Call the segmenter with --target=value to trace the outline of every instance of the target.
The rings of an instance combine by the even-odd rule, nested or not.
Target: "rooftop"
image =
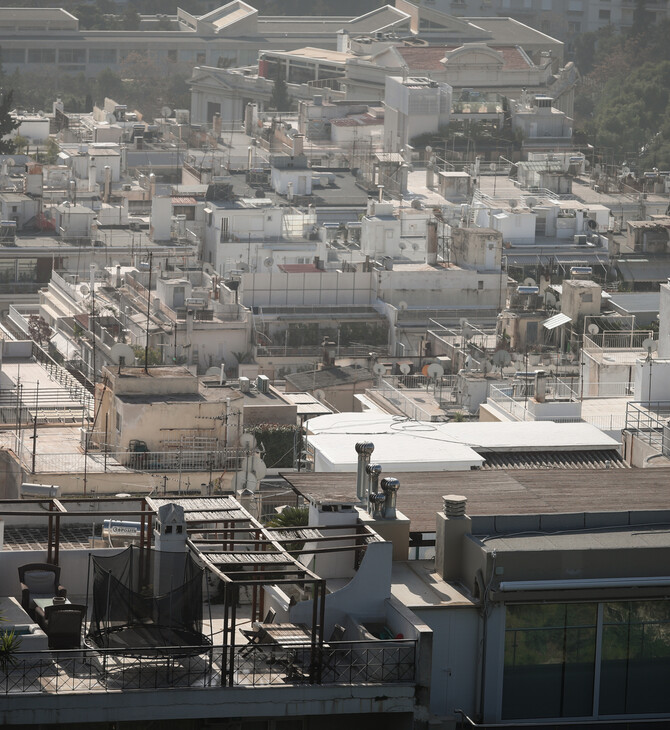
[[[286,376],[286,382],[298,390],[303,391],[312,391],[317,388],[325,388],[354,383],[370,381],[375,377],[371,371],[366,368],[351,366],[343,367],[330,367],[319,370],[297,373],[293,373]]]
[[[398,509],[411,520],[411,528],[416,531],[435,532],[435,514],[443,510],[443,494],[459,494],[468,498],[467,513],[471,516],[524,515],[602,512],[618,513],[622,524],[626,524],[628,512],[638,510],[667,510],[667,481],[670,477],[670,468],[639,469],[632,480],[630,470],[610,469],[577,469],[567,471],[559,469],[535,470],[448,472],[410,472],[402,474],[397,499]],[[335,493],[346,495],[351,500],[356,501],[356,477],[355,473],[325,474],[292,473],[282,475],[296,492],[308,498]],[[630,488],[633,480],[635,488]]]

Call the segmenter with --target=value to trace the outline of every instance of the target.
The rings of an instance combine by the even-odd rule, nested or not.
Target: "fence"
[[[415,679],[416,642],[412,640],[377,640],[361,642],[332,642],[322,649],[302,646],[288,648],[277,645],[256,645],[201,647],[163,647],[153,650],[154,656],[147,656],[147,647],[134,650],[82,649],[69,651],[19,652],[13,657],[9,670],[0,674],[0,694],[15,695],[26,693],[62,693],[116,692],[123,690],[167,690],[177,688],[210,688],[299,684],[364,684],[414,683]]]
[[[657,402],[645,403],[631,402],[627,403],[625,428],[634,432],[638,438],[656,448],[665,455],[670,455],[670,429],[668,425],[670,418],[670,401],[658,401]]]
[[[212,451],[180,449],[161,452],[133,452],[116,450],[99,445],[99,451],[56,453],[39,453],[39,437],[35,446],[33,441],[27,443],[16,434],[14,451],[24,465],[32,471],[33,448],[37,449],[34,472],[42,473],[106,473],[124,470],[143,472],[179,472],[238,471],[244,467],[244,459],[250,452],[242,449],[224,448]]]
[[[393,405],[404,414],[413,420],[430,421],[436,420],[438,416],[435,411],[432,412],[420,406],[412,396],[425,392],[432,386],[436,407],[440,408],[444,402],[451,402],[455,383],[457,376],[445,376],[432,380],[424,376],[400,375],[381,379],[378,385],[368,390],[372,395],[376,394]]]

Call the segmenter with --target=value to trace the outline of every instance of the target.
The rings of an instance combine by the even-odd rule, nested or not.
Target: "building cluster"
[[[664,723],[669,716],[668,510],[665,480],[670,470],[670,172],[611,167],[573,139],[573,103],[578,74],[542,15],[553,3],[484,3],[491,16],[470,18],[468,4],[402,0],[356,18],[273,18],[237,0],[202,15],[143,16],[139,31],[79,31],[77,18],[62,10],[0,9],[0,42],[5,70],[42,64],[93,75],[140,48],[161,62],[191,64],[191,106],[148,119],[119,99],[105,98],[89,113],[74,113],[57,97],[49,113],[14,112],[31,154],[0,156],[0,614],[15,636],[0,684],[4,725],[155,722],[163,727],[280,728],[455,728]],[[625,27],[631,5],[614,2],[560,5],[556,35],[568,40],[565,19],[607,10]]]

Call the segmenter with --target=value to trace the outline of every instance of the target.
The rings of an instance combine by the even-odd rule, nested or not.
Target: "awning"
[[[548,330],[552,330],[571,321],[570,317],[563,313],[558,313],[543,322],[543,326]]]

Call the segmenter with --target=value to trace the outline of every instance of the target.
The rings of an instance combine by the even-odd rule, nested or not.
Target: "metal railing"
[[[634,432],[638,438],[656,448],[665,455],[670,455],[670,429],[668,425],[670,421],[670,401],[657,401],[649,403],[629,402],[626,406],[626,413],[625,428]]]
[[[231,448],[214,451],[180,450],[157,452],[140,452],[120,451],[98,444],[98,450],[93,450],[90,439],[87,453],[73,451],[66,453],[39,453],[39,439],[36,444],[35,465],[34,472],[39,473],[78,473],[86,471],[90,473],[105,473],[123,470],[143,472],[206,472],[212,470],[238,471],[243,468],[245,458],[249,452],[242,449]],[[14,452],[24,465],[32,470],[33,442],[26,443],[23,438],[14,437]]]
[[[373,396],[378,395],[411,419],[419,421],[433,421],[438,419],[441,414],[429,411],[420,406],[408,393],[416,393],[420,391],[426,391],[427,387],[404,388],[398,382],[394,385],[386,379],[381,379],[379,383],[367,391]],[[439,379],[431,386],[434,390],[433,395],[438,408],[445,402],[451,402],[453,386],[448,385],[443,387]],[[413,377],[411,376],[399,376],[403,377]]]
[[[118,650],[89,648],[70,650],[16,653],[7,672],[0,673],[0,695],[10,696],[28,693],[64,693],[115,692],[122,690],[141,690],[150,691],[190,688],[204,689],[225,687],[300,684],[371,684],[410,683],[415,682],[416,644],[414,640],[377,640],[356,642],[333,642],[321,648],[308,645],[288,648],[277,645],[255,645],[200,647],[163,647],[153,650],[153,656],[147,656],[148,648]]]

